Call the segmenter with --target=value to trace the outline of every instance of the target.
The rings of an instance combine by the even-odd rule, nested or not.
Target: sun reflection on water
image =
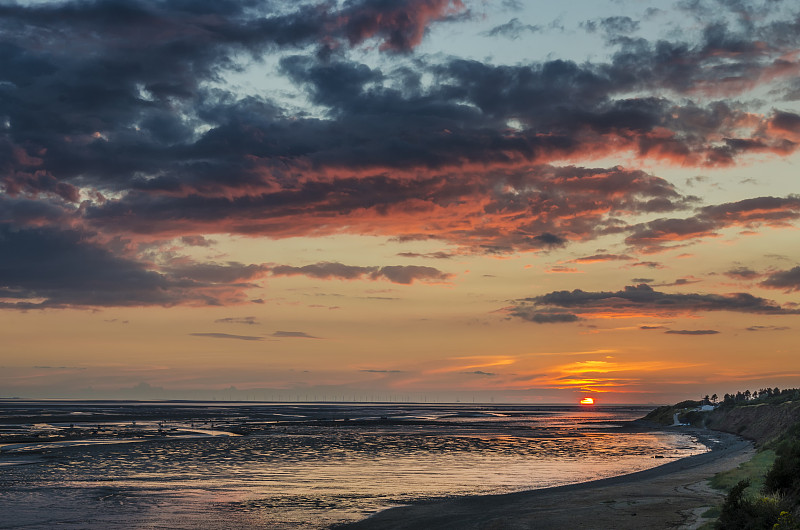
[[[677,458],[704,451],[706,447],[691,443],[677,434],[637,432],[609,429],[620,417],[619,413],[582,409],[538,413],[446,418],[436,424],[376,425],[347,428],[311,425],[290,425],[264,434],[238,437],[150,441],[146,443],[88,447],[66,447],[45,455],[42,463],[14,467],[0,479],[0,511],[18,510],[24,502],[49,502],[51,523],[74,515],[76,503],[82,505],[89,528],[132,520],[186,529],[206,520],[206,527],[233,525],[260,525],[272,528],[317,527],[358,519],[385,507],[427,498],[455,495],[509,492],[590,480],[648,468],[663,462],[652,458],[655,454]],[[44,515],[29,511],[30,523],[42,525]]]

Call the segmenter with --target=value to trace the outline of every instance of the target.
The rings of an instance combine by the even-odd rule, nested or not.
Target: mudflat
[[[733,468],[752,457],[754,450],[752,443],[731,435],[713,433],[718,441],[709,452],[667,463],[657,467],[623,476],[552,488],[499,495],[461,497],[421,503],[388,509],[363,520],[341,527],[350,530],[416,529],[479,529],[483,530],[518,529],[639,529],[696,528],[702,522],[700,516],[706,509],[721,502],[723,494],[710,488],[706,481],[716,473]],[[703,431],[694,433],[702,439]]]

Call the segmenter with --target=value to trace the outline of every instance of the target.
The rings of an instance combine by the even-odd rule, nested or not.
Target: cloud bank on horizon
[[[692,258],[691,250],[732,233],[756,236],[797,231],[800,211],[796,180],[774,170],[796,160],[800,136],[800,8],[788,1],[705,0],[609,6],[560,13],[518,2],[487,3],[467,0],[256,1],[252,0],[64,0],[32,2],[0,2],[0,309],[12,311],[148,307],[224,307],[266,303],[257,295],[275,281],[358,282],[431,289],[454,289],[476,264],[522,256],[551,256],[559,261],[544,271],[573,279],[600,264],[613,264],[623,271],[664,269],[664,259]],[[763,254],[775,256],[757,266],[740,255],[675,280],[597,277],[592,287],[557,290],[539,283],[495,304],[503,318],[532,324],[583,325],[599,318],[675,318],[721,311],[763,317],[797,316],[800,306],[789,298],[800,289],[800,256],[765,246]],[[328,240],[347,237],[392,246],[383,263],[361,255],[255,259],[214,250],[228,237],[251,241]],[[706,326],[686,330],[647,322],[638,327],[686,337],[721,333]],[[194,331],[191,336],[259,342],[266,336]],[[230,316],[216,323],[255,325],[257,317]],[[277,332],[273,337],[317,338],[304,332]],[[771,332],[789,327],[754,324],[747,329]],[[465,368],[457,373],[488,376],[495,372]],[[692,286],[706,277],[721,282],[713,287]],[[727,176],[711,183],[706,173]],[[369,373],[407,373],[376,368]]]

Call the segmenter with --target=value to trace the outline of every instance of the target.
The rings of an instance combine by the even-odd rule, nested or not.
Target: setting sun
[[[591,397],[584,397],[584,398],[580,400],[580,404],[585,405],[590,405],[594,404],[594,399]]]

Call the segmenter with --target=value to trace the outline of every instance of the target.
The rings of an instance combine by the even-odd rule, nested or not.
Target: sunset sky
[[[800,387],[800,4],[789,0],[593,0],[558,2],[511,0],[357,0],[318,2],[254,0],[136,0],[0,2],[0,397],[576,402],[587,394],[600,403],[661,403],[746,389]]]

